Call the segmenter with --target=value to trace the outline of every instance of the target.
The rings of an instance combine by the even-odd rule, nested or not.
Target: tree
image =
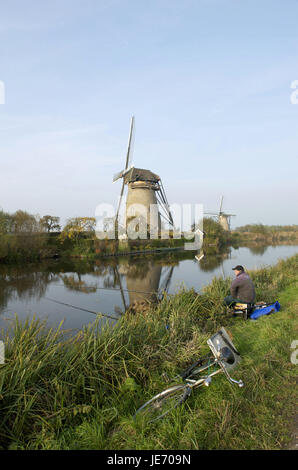
[[[61,227],[59,223],[61,218],[49,215],[44,215],[40,220],[40,224],[42,229],[46,230],[48,233],[53,232],[60,231],[61,229]]]
[[[15,234],[30,234],[34,233],[39,232],[39,224],[35,216],[21,210],[16,211],[11,217],[11,232]]]
[[[12,218],[10,214],[7,213],[2,210],[0,210],[0,234],[2,234],[2,235],[10,233],[11,229]]]
[[[203,229],[206,235],[206,237],[213,238],[219,238],[219,239],[223,238],[224,232],[224,230],[218,221],[208,217],[204,217],[203,222]]]
[[[94,236],[95,232],[96,219],[92,217],[78,217],[69,219],[63,230],[60,235],[61,242],[67,239],[74,240],[76,241],[83,237],[84,235],[89,234],[90,236]]]
[[[218,246],[220,246],[226,243],[227,238],[227,234],[218,221],[208,217],[204,217],[203,221],[204,241],[205,246],[208,246],[210,244],[214,244],[214,243]]]

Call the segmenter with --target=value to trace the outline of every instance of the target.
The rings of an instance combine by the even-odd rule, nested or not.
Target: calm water
[[[55,303],[54,300],[92,311],[110,315],[114,318],[103,317],[101,323],[110,322],[115,323],[129,306],[139,301],[153,300],[157,292],[166,290],[171,294],[175,293],[182,285],[188,288],[192,287],[198,292],[215,277],[233,277],[232,267],[242,263],[248,270],[274,264],[280,259],[286,258],[298,253],[298,246],[290,246],[274,246],[232,249],[222,256],[205,257],[199,262],[190,254],[177,254],[147,258],[143,256],[132,258],[109,258],[98,262],[74,261],[65,262],[57,261],[44,262],[36,265],[29,264],[25,267],[0,265],[0,328],[6,328],[10,319],[14,318],[16,312],[21,319],[34,316],[47,320],[50,326],[54,326],[64,319],[64,328],[77,330],[94,321],[96,314]],[[189,259],[181,259],[184,255]]]

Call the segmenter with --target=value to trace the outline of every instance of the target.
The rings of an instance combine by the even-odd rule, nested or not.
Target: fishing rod
[[[115,320],[119,320],[119,317],[115,317],[110,315],[94,311],[79,307],[66,303],[62,302],[49,298],[45,297],[45,299],[56,303],[62,305],[67,306],[72,308],[90,313],[97,315],[101,315]]]

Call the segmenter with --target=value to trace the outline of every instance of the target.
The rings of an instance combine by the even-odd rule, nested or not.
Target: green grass
[[[298,337],[297,326],[298,294],[298,255],[269,268],[251,272],[259,299],[280,301],[283,307],[280,312],[253,322],[231,317],[223,310],[221,302],[229,286],[230,280],[214,279],[201,296],[192,291],[181,290],[177,295],[165,298],[157,308],[133,315],[127,315],[112,329],[107,327],[98,335],[96,323],[73,338],[67,338],[61,329],[48,330],[45,324],[36,320],[22,324],[16,319],[10,339],[6,337],[6,364],[0,367],[0,447],[12,449],[282,449],[289,443],[291,419],[297,399],[294,387],[297,367],[290,362],[291,342]],[[184,406],[153,426],[139,421],[135,422],[132,417],[136,409],[154,394],[166,387],[162,374],[172,377],[200,355],[209,352],[205,340],[221,326],[225,326],[231,334],[236,347],[240,350],[243,359],[234,376],[244,381],[245,388],[230,385],[223,376],[215,377],[209,389],[197,389]]]

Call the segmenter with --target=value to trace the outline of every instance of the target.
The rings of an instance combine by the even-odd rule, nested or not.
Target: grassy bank
[[[61,256],[62,250],[56,234],[38,233],[34,234],[18,234],[16,235],[12,234],[0,235],[0,263],[7,264],[15,264],[27,262],[35,262],[46,259],[52,258],[56,256]]]
[[[188,247],[195,241],[184,238],[183,233],[180,238],[174,238],[175,234],[171,231],[161,233],[159,239],[150,239],[150,233],[146,239],[131,239],[124,241],[119,241],[116,233],[114,239],[98,239],[94,230],[83,230],[81,225],[73,226],[69,223],[62,232],[39,232],[38,225],[33,216],[26,215],[36,223],[30,232],[25,231],[27,224],[22,231],[17,232],[1,229],[1,211],[0,214],[0,263],[10,263],[33,262],[53,257],[74,258],[82,258],[94,260],[108,256],[116,256],[164,251],[177,250],[183,250],[185,243]],[[218,222],[207,218],[204,221],[204,242],[203,247],[205,252],[218,253],[230,246],[233,240],[229,233],[224,231]]]
[[[95,238],[82,237],[76,240],[71,240],[67,239],[61,242],[59,238],[59,234],[40,234],[38,235],[23,236],[6,235],[0,238],[0,263],[11,264],[26,262],[34,262],[57,257],[66,259],[69,258],[77,258],[91,260],[101,259],[112,256],[121,256],[129,254],[141,254],[145,253],[174,251],[179,250],[183,251],[185,243],[191,243],[183,238],[180,239],[132,240],[122,243],[117,240],[99,240]],[[215,253],[219,250],[212,248]]]
[[[290,362],[291,342],[298,337],[294,330],[294,324],[298,309],[298,255],[280,262],[276,266],[252,272],[259,300],[279,300],[283,307],[281,312],[252,322],[230,317],[222,310],[221,301],[229,286],[229,280],[214,279],[201,296],[192,291],[183,291],[172,297],[165,298],[156,309],[123,317],[113,329],[108,328],[96,335],[96,325],[71,338],[64,338],[61,330],[47,330],[45,325],[37,321],[22,325],[17,321],[13,324],[14,336],[10,339],[6,338],[6,363],[0,367],[0,444],[2,448],[21,449],[276,449],[285,447],[290,438],[290,422],[295,403],[294,384],[297,368]],[[172,377],[182,368],[190,364],[199,354],[209,352],[205,340],[221,326],[226,326],[243,357],[239,369],[233,374],[245,382],[243,389],[231,386],[224,377],[215,378],[209,389],[197,390],[184,407],[153,427],[133,422],[132,415],[139,405],[166,386],[162,378],[163,372]]]
[[[254,224],[252,225],[247,225],[240,227],[236,229],[231,232],[231,236],[234,241],[240,243],[247,243],[251,242],[258,243],[276,244],[283,243],[297,243],[298,239],[298,225],[284,226],[266,226],[262,224]]]
[[[181,238],[175,238],[175,233],[171,230],[167,232],[161,231],[159,239],[150,239],[150,233],[147,234],[147,239],[142,239],[119,241],[117,233],[106,232],[106,239],[98,239],[96,233],[96,219],[91,217],[76,217],[69,219],[63,229],[59,223],[59,217],[48,215],[42,217],[19,210],[13,214],[9,214],[0,210],[0,263],[12,264],[26,262],[34,262],[46,259],[61,257],[66,258],[83,258],[91,260],[102,259],[107,256],[120,256],[134,253],[139,254],[171,250],[182,250],[185,243],[189,245],[192,241],[186,239],[186,232],[181,234]],[[212,254],[217,254],[227,249],[231,246],[236,247],[260,243],[265,244],[298,243],[298,226],[265,226],[261,224],[245,225],[230,232],[225,230],[216,219],[204,216],[203,225],[194,223],[191,227],[192,233],[199,228],[204,230],[203,248],[205,253]]]

